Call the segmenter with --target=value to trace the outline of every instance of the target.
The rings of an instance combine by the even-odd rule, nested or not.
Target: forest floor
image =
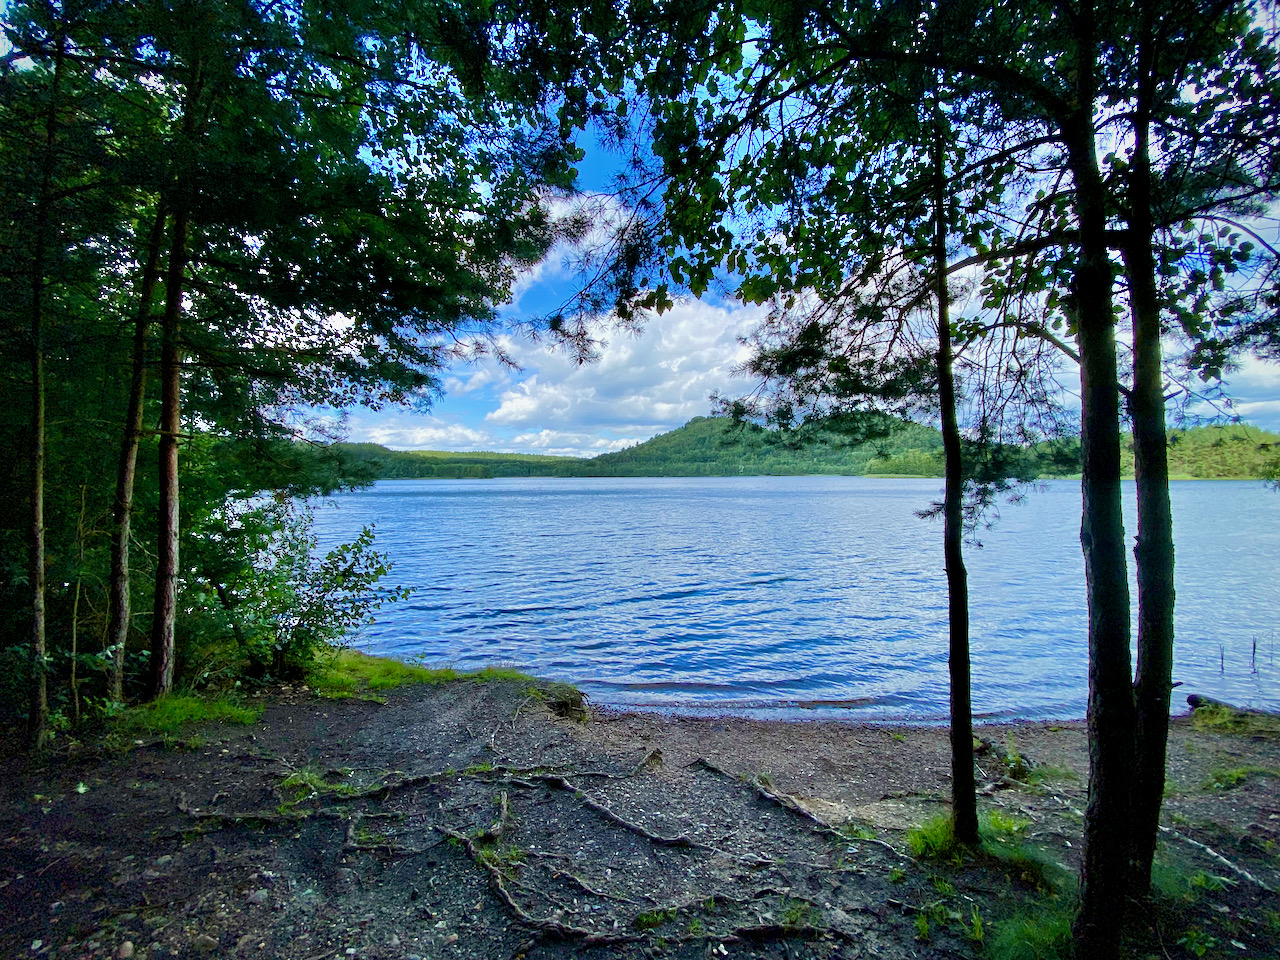
[[[937,728],[665,717],[594,710],[586,721],[556,714],[557,693],[538,695],[523,681],[463,682],[389,690],[385,702],[322,699],[303,687],[273,690],[260,723],[247,727],[211,726],[177,740],[130,742],[125,751],[86,747],[34,769],[7,759],[0,794],[0,958],[193,957],[396,960],[547,958],[921,958],[1015,956],[1064,933],[1078,861],[1087,761],[1084,729],[1076,723],[984,726],[981,805],[989,831],[984,852],[948,863],[912,856],[906,831],[947,812],[949,753],[946,731]],[[1173,725],[1156,904],[1132,936],[1133,957],[1280,958],[1280,737],[1272,724],[1241,733],[1203,731],[1182,718]]]

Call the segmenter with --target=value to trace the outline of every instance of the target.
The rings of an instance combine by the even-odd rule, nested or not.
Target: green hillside
[[[624,450],[588,459],[488,452],[394,451],[375,444],[340,444],[341,451],[354,459],[371,465],[379,478],[481,479],[499,477],[619,477],[769,475],[871,475],[942,476],[940,433],[931,427],[905,422],[893,424],[885,437],[858,443],[834,433],[818,434],[804,444],[796,444],[754,425],[735,423],[724,417],[697,417],[681,427]],[[1170,433],[1170,472],[1174,478],[1219,478],[1252,479],[1273,475],[1280,460],[1280,436],[1246,425],[1200,427]],[[1046,449],[1032,448],[1017,456],[1027,464],[1023,475],[1066,476],[1079,473],[1071,456],[1050,458]],[[1126,476],[1133,476],[1133,455],[1127,441],[1123,450]]]

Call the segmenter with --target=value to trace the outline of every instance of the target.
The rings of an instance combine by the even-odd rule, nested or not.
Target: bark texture
[[[935,170],[933,256],[937,306],[937,366],[941,420],[945,460],[944,525],[944,557],[948,588],[950,701],[950,727],[953,822],[955,840],[974,847],[979,841],[973,749],[967,572],[963,557],[963,457],[957,415],[947,280],[947,228],[944,156],[941,121],[936,119],[933,146]]]
[[[152,627],[149,696],[153,698],[165,695],[172,689],[174,662],[174,640],[179,572],[179,489],[178,450],[181,421],[181,360],[179,338],[187,239],[187,222],[185,210],[175,214],[167,278],[166,303],[162,323],[162,402],[159,451],[159,491],[157,565]]]
[[[1174,548],[1168,480],[1167,440],[1160,332],[1161,322],[1153,243],[1152,186],[1149,150],[1149,96],[1140,95],[1135,125],[1137,134],[1129,179],[1129,228],[1123,256],[1129,280],[1134,340],[1134,381],[1129,403],[1133,432],[1138,515],[1138,536],[1135,551],[1138,599],[1137,676],[1135,687],[1137,718],[1137,762],[1134,795],[1134,835],[1131,855],[1133,894],[1143,897],[1149,892],[1165,783],[1174,640]],[[1145,63],[1143,76],[1152,77],[1150,63]]]
[[[110,614],[106,641],[112,652],[112,667],[108,694],[110,700],[118,702],[123,699],[123,670],[131,617],[130,544],[137,457],[143,426],[146,379],[146,337],[150,325],[152,304],[159,282],[165,215],[161,208],[156,214],[150,233],[145,264],[139,286],[139,302],[133,338],[131,384],[120,454],[114,499],[109,590]]]

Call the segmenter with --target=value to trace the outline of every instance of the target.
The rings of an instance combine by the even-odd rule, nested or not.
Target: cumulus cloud
[[[488,432],[471,428],[462,423],[447,421],[433,416],[427,417],[411,414],[365,414],[351,417],[351,440],[377,443],[393,449],[492,450],[496,439]]]
[[[653,319],[637,334],[615,331],[601,347],[599,361],[581,366],[570,357],[545,345],[511,344],[512,355],[532,374],[500,393],[498,406],[484,418],[490,423],[512,427],[561,428],[576,426],[612,427],[626,433],[668,430],[708,411],[708,397],[714,392],[733,392],[749,389],[749,382],[735,375],[734,370],[747,356],[747,349],[737,341],[763,318],[762,308],[718,306],[690,300]]]

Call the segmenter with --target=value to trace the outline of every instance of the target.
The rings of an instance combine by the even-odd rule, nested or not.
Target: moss
[[[206,698],[190,693],[173,693],[157,700],[128,709],[116,719],[116,730],[127,735],[148,734],[173,734],[192,724],[215,722],[239,725],[248,725],[258,722],[262,713],[262,705],[247,705],[228,697]]]
[[[570,684],[540,680],[509,667],[493,666],[470,672],[463,672],[447,667],[429,667],[341,648],[321,658],[308,674],[307,682],[319,695],[334,698],[360,697],[386,702],[372,692],[422,684],[436,686],[454,682],[471,682],[475,683],[508,682],[528,684],[529,694],[543,700],[556,715],[585,720],[588,715],[584,694]]]

